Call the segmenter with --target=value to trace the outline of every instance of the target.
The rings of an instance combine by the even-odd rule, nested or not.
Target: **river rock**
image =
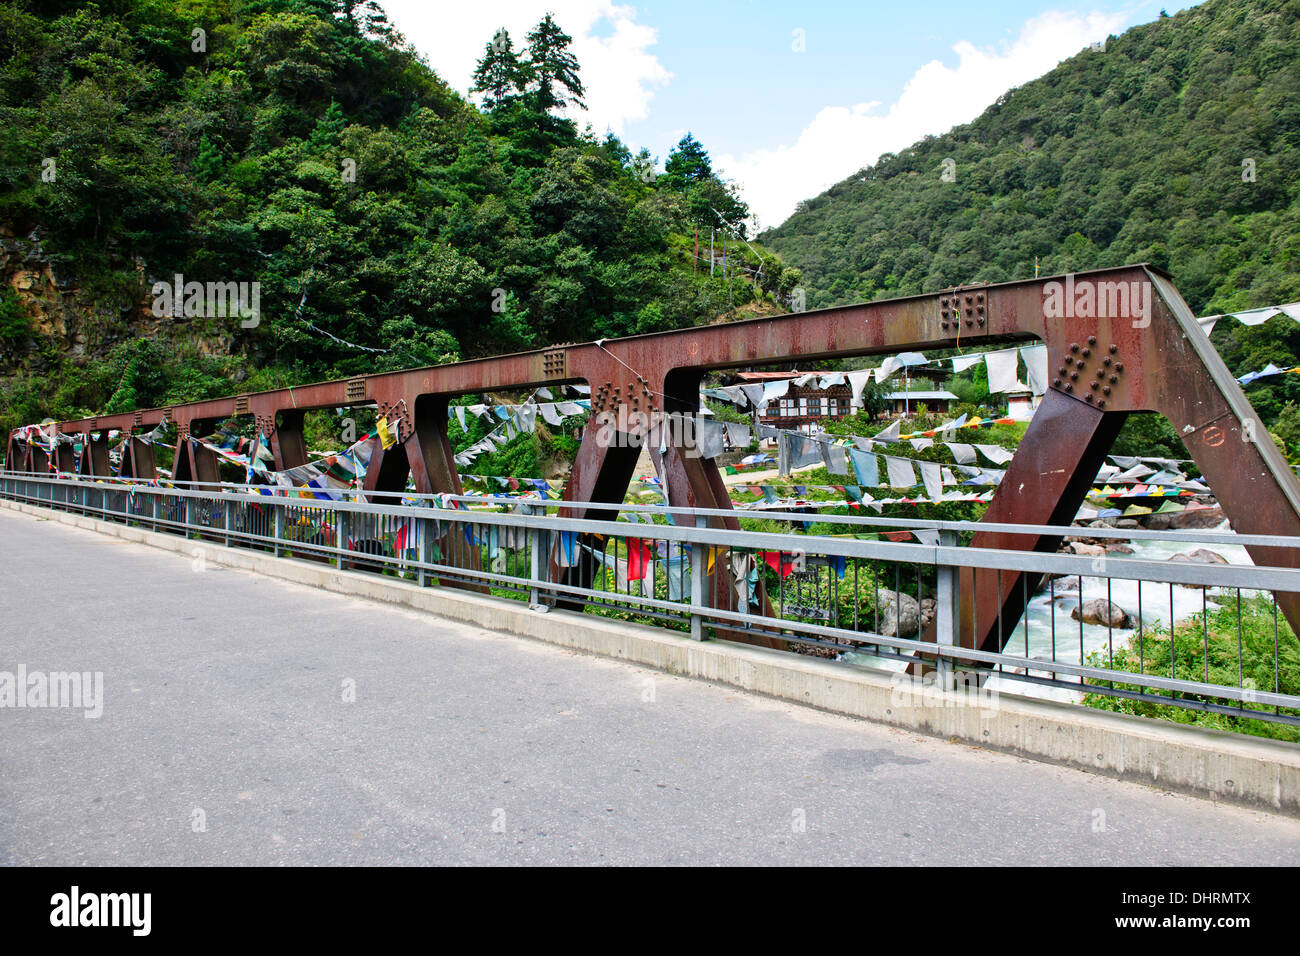
[[[880,593],[880,633],[887,636],[915,636],[920,618],[920,607],[917,601],[908,594],[883,589]]]
[[[1160,514],[1156,513],[1145,516],[1142,522],[1144,528],[1155,530],[1178,530],[1215,528],[1225,519],[1222,510],[1218,505],[1209,507],[1189,508],[1183,511]]]
[[[1076,606],[1071,612],[1071,617],[1076,620],[1081,620],[1086,623],[1123,628],[1130,628],[1134,626],[1134,619],[1130,614],[1114,603],[1103,599],[1094,599],[1085,602],[1080,606]]]
[[[1205,548],[1198,548],[1191,551],[1173,555],[1168,560],[1173,561],[1206,564],[1225,565],[1230,563],[1218,553]]]
[[[1211,507],[1192,509],[1188,509],[1171,515],[1171,529],[1201,529],[1217,527],[1225,518],[1221,507],[1216,505]]]
[[[1105,550],[1107,554],[1116,554],[1127,555],[1135,553],[1133,548],[1126,543],[1118,542],[1113,542],[1106,545]]]
[[[932,598],[924,598],[920,603],[920,620],[923,630],[934,621],[936,616],[936,600]]]
[[[1084,556],[1099,556],[1106,554],[1106,548],[1100,545],[1086,543],[1079,541],[1075,541],[1067,545],[1068,550],[1077,555]]]

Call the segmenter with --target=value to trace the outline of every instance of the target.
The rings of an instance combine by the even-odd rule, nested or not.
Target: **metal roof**
[[[887,393],[884,397],[888,400],[913,400],[936,399],[957,400],[958,396],[946,390],[917,391],[897,392]]]

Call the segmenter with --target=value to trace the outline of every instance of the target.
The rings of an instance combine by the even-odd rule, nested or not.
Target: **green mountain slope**
[[[0,385],[0,428],[51,416],[61,418],[580,340],[696,325],[738,309],[778,308],[769,295],[797,281],[774,257],[732,241],[726,278],[695,264],[693,238],[698,225],[707,235],[715,209],[737,229],[747,212],[692,139],[662,177],[614,137],[599,138],[561,117],[558,106],[581,96],[580,72],[561,29],[549,17],[516,47],[485,35],[483,75],[493,108],[481,109],[454,92],[391,30],[378,4],[361,0],[100,0],[96,3],[19,0],[0,5]],[[254,326],[237,317],[154,314],[154,282],[171,283],[178,272],[188,282],[260,282],[260,318]]]
[[[1169,269],[1190,305],[1201,314],[1300,300],[1300,2],[1294,0],[1215,0],[1131,30],[1097,50],[1084,50],[1042,78],[1009,92],[972,123],[926,139],[806,201],[789,220],[761,237],[791,265],[802,268],[809,307],[928,291],[963,283],[1032,277],[1037,256],[1043,275],[1147,260]],[[944,159],[953,159],[953,181],[944,181]]]

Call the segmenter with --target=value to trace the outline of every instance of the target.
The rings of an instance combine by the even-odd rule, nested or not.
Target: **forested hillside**
[[[582,73],[561,26],[548,16],[526,37],[484,36],[474,103],[451,90],[394,31],[377,3],[348,0],[105,0],[91,4],[21,1],[0,5],[0,334],[0,425],[149,405],[590,338],[688,326],[740,309],[776,308],[773,295],[798,283],[798,273],[736,241],[748,212],[730,185],[717,180],[704,148],[689,135],[670,154],[663,174],[615,138],[584,131],[562,109],[583,100]],[[251,327],[237,317],[156,316],[150,289],[178,274],[198,282],[260,282],[260,316]],[[694,259],[694,232],[717,227],[733,237],[727,278]]]
[[[787,222],[761,237],[790,264],[802,268],[810,307],[929,291],[957,284],[1032,277],[1036,258],[1044,275],[1147,260],[1169,269],[1194,311],[1206,314],[1300,300],[1300,2],[1294,0],[1214,0],[1131,30],[1096,49],[1085,50],[1034,82],[1009,92],[976,120],[881,160],[805,203]]]

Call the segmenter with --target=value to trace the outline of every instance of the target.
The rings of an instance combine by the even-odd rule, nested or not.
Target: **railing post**
[[[283,525],[283,509],[278,502],[272,497],[272,506],[274,510],[273,535],[273,556],[278,558],[281,554],[281,550],[280,543],[282,539]]]
[[[347,547],[349,515],[348,511],[340,510],[336,513],[336,547],[338,552],[336,558],[336,568],[342,571],[344,563],[344,553]]]
[[[691,580],[690,602],[693,608],[703,606],[705,589],[707,550],[707,545],[694,541],[690,546]],[[702,615],[692,609],[690,619],[690,638],[701,642],[704,638]],[[707,528],[707,519],[698,515],[695,523],[697,528]]]
[[[417,570],[417,583],[419,587],[426,587],[427,571],[425,565],[430,563],[430,551],[427,518],[416,516],[415,525],[419,540],[418,557],[419,566]]]
[[[224,543],[226,547],[230,547],[230,535],[233,525],[233,502],[227,500],[224,503]]]
[[[530,579],[532,583],[529,594],[529,601],[531,605],[538,605],[540,601],[540,590],[539,585],[542,580],[545,568],[544,559],[550,553],[548,548],[544,555],[543,539],[546,535],[544,529],[537,527],[529,527],[530,555]],[[522,511],[525,516],[531,516],[535,513],[533,506],[524,504]]]
[[[948,564],[936,563],[937,581],[935,624],[936,628],[936,643],[941,646],[953,647],[957,645],[960,619],[959,590],[960,573],[958,567]],[[954,684],[951,660],[941,654],[936,659],[936,680],[942,688],[951,689]],[[940,547],[955,547],[957,542],[955,532],[940,530],[938,542]]]

